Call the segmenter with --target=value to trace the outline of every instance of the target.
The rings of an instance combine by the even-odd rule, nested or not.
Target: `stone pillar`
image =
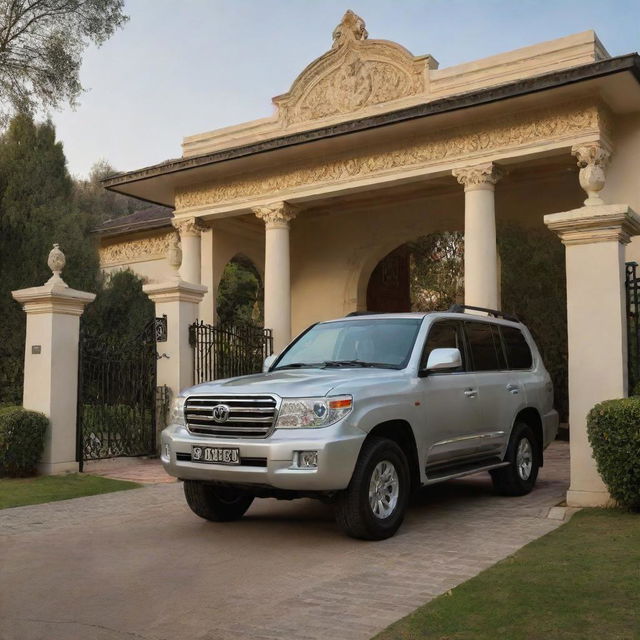
[[[627,345],[624,276],[624,245],[629,242],[630,236],[640,234],[640,217],[625,204],[605,205],[596,194],[604,185],[603,158],[601,145],[593,144],[573,149],[581,167],[581,184],[589,196],[583,208],[544,216],[545,225],[558,234],[566,248],[567,312],[568,335],[571,478],[567,499],[568,506],[604,506],[610,501],[609,494],[598,472],[587,437],[586,416],[595,404],[605,400],[624,397],[627,393]]]
[[[464,271],[465,293],[465,304],[494,309],[500,309],[498,278],[498,260],[496,244],[495,203],[495,185],[503,173],[494,163],[487,163],[464,168],[456,168],[452,172],[460,184],[464,185],[465,195],[465,218],[464,245],[465,267]]]
[[[201,234],[205,227],[201,224],[197,218],[188,218],[182,219],[178,218],[173,220],[173,226],[178,230],[180,237],[182,253],[182,262],[180,270],[180,275],[183,281],[195,284],[201,284]]]
[[[273,329],[274,343],[274,352],[278,353],[291,341],[291,306],[289,224],[296,216],[298,209],[285,202],[279,202],[268,206],[253,208],[255,215],[264,221],[266,226],[265,239],[264,313],[265,328]]]
[[[46,414],[50,422],[45,438],[45,446],[39,469],[40,473],[48,475],[67,472],[77,472],[79,467],[76,457],[76,428],[78,389],[79,321],[86,305],[94,300],[95,294],[70,289],[60,276],[65,263],[64,256],[56,243],[47,261],[54,274],[44,286],[13,291],[12,295],[22,306],[27,316],[24,373],[23,408]]]
[[[176,397],[181,390],[193,385],[194,352],[189,342],[189,328],[198,318],[199,305],[207,290],[206,286],[184,281],[177,274],[181,263],[181,252],[175,237],[170,245],[167,259],[175,271],[174,277],[167,282],[144,285],[143,290],[155,304],[156,316],[167,315],[167,341],[158,346],[163,355],[157,362],[157,384],[169,387],[172,399]]]

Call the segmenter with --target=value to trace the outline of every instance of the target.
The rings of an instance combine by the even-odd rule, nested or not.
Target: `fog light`
[[[299,451],[297,457],[298,467],[305,469],[317,468],[318,464],[318,451]]]
[[[165,457],[166,458],[170,460],[171,454],[170,445],[165,443],[164,447]]]

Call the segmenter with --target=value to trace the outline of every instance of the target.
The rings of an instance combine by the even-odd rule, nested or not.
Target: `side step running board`
[[[455,467],[451,467],[429,472],[428,468],[425,471],[427,477],[425,485],[433,484],[476,473],[504,467],[509,465],[509,462],[502,462],[490,461],[485,460],[471,464],[462,465]]]

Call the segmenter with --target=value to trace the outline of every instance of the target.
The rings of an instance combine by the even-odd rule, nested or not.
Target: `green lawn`
[[[583,640],[640,640],[640,514],[629,514],[617,510],[589,509],[577,513],[567,524],[528,545],[515,554],[444,595],[425,605],[376,636],[376,640],[564,640],[568,639]]]
[[[81,474],[71,474],[56,476],[46,476],[31,478],[10,479],[6,478],[0,479],[0,509],[19,506],[30,505],[79,497],[138,488],[143,486],[137,483]]]

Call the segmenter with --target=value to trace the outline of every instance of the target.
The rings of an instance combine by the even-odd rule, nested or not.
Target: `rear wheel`
[[[408,464],[405,454],[395,442],[380,438],[371,438],[364,443],[348,488],[339,495],[336,504],[336,520],[341,529],[351,537],[370,540],[381,540],[392,536],[400,526],[403,520],[408,498],[410,485]]]
[[[188,505],[195,514],[207,520],[219,522],[232,521],[241,518],[253,502],[254,496],[233,487],[209,484],[197,481],[184,480],[184,493]]]
[[[502,495],[519,496],[529,493],[533,488],[537,479],[539,468],[538,460],[540,459],[539,443],[531,427],[523,422],[517,422],[514,426],[505,458],[505,462],[509,462],[509,466],[490,471],[495,489]]]

